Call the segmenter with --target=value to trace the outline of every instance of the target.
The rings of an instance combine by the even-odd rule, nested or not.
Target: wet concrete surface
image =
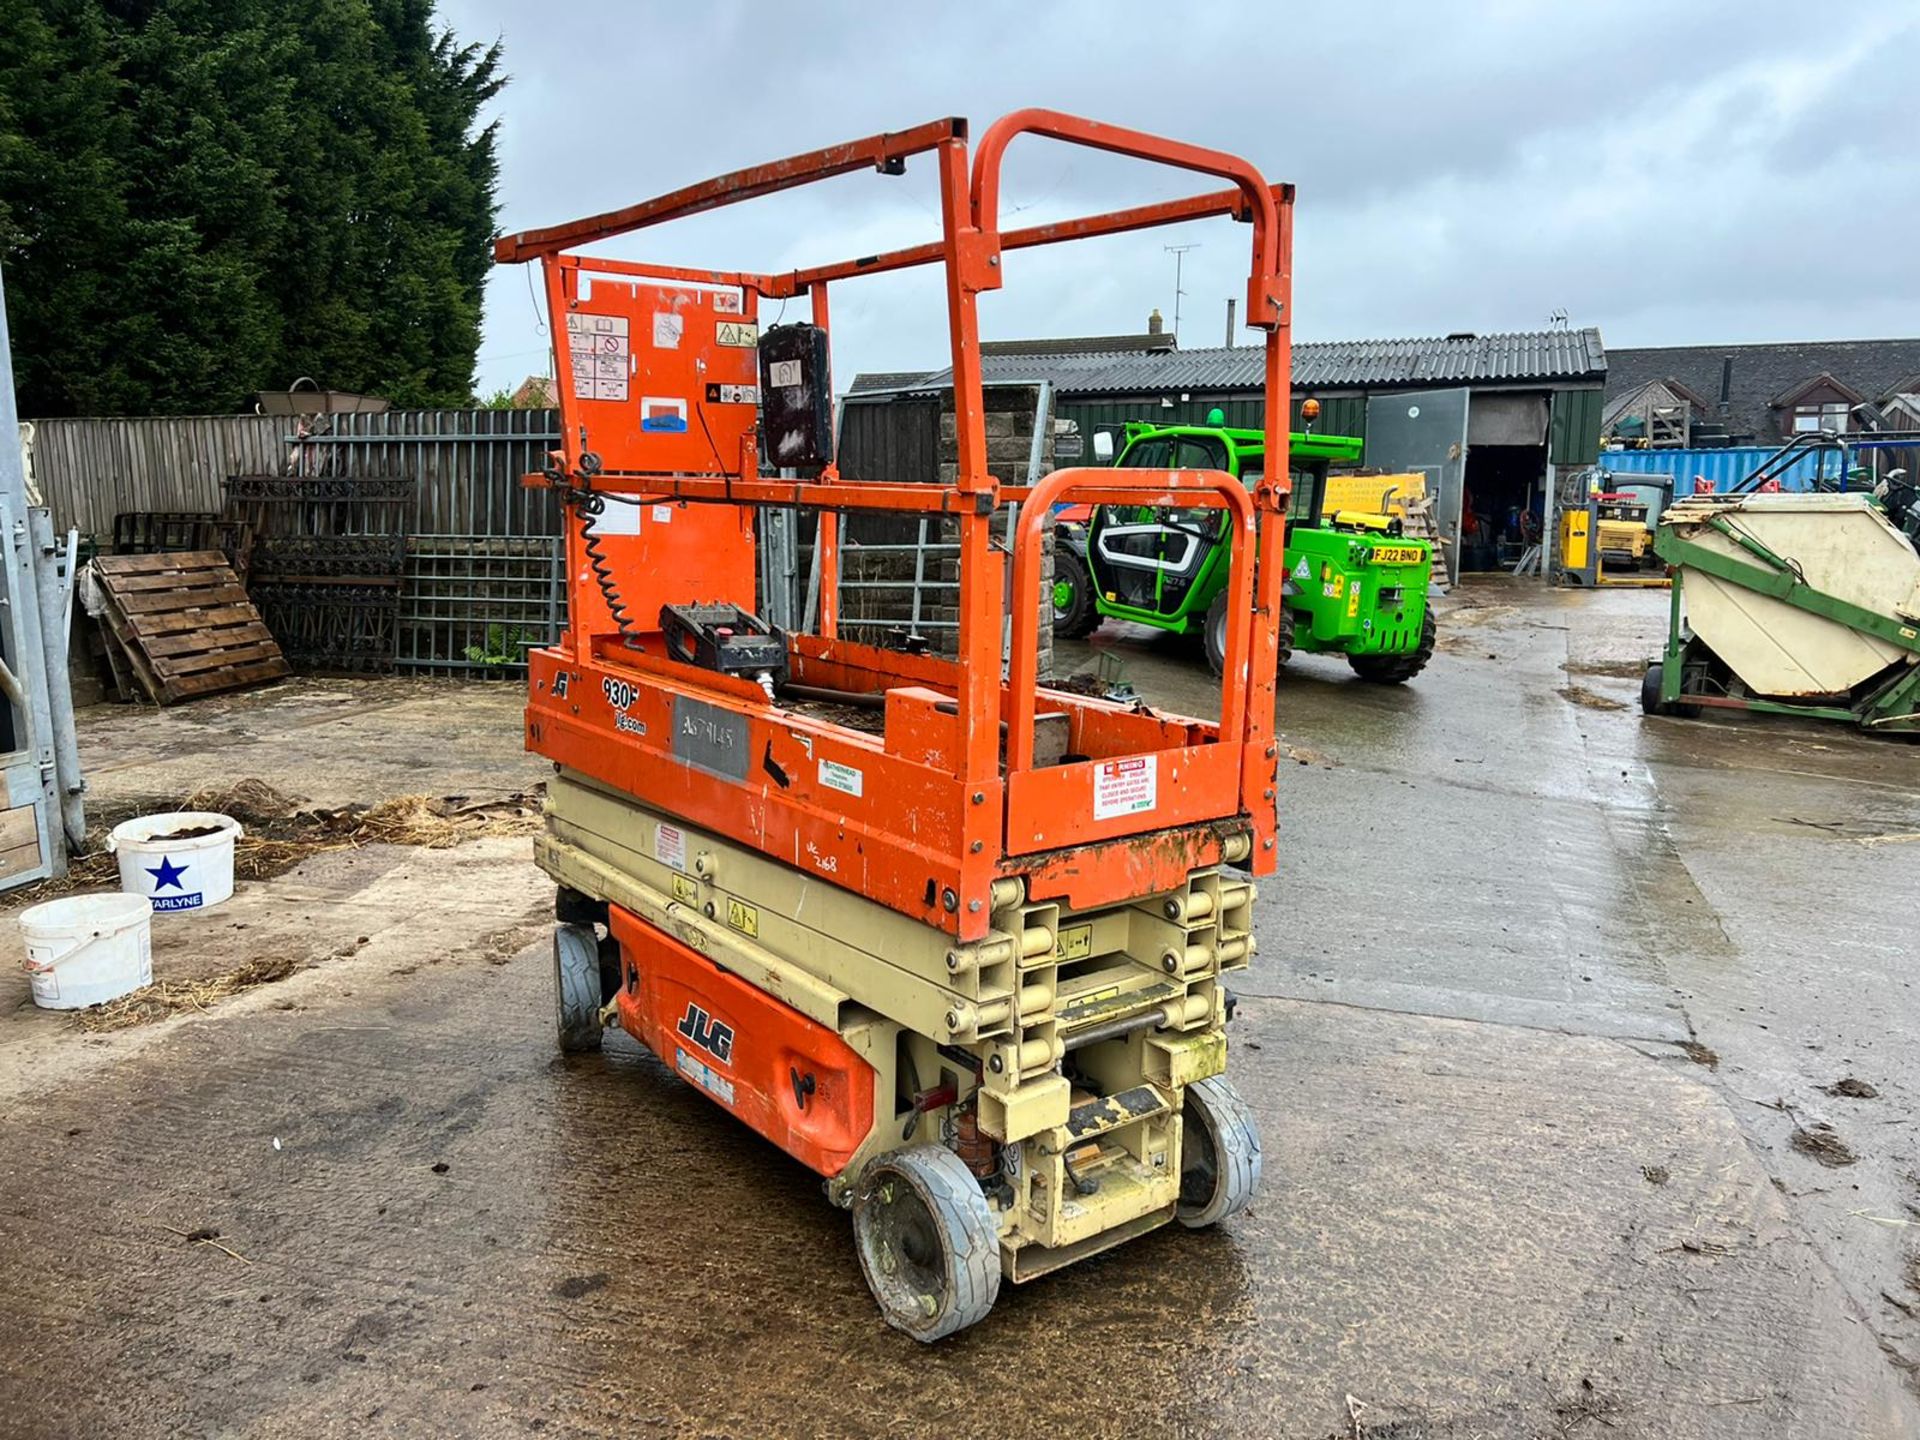
[[[1263,1121],[1269,1179],[1252,1212],[1209,1234],[1166,1231],[1003,1296],[987,1323],[928,1351],[886,1329],[865,1295],[844,1220],[814,1180],[631,1047],[570,1061],[554,1054],[540,882],[509,842],[312,861],[291,876],[242,888],[221,945],[312,946],[308,968],[213,1010],[94,1041],[0,996],[0,1433],[30,1435],[965,1435],[1018,1427],[1085,1435],[1894,1437],[1920,1434],[1907,1360],[1920,1352],[1907,1281],[1913,1128],[1910,832],[1920,832],[1920,747],[1868,742],[1831,728],[1641,720],[1629,666],[1657,642],[1665,597],[1470,587],[1447,605],[1442,654],[1411,688],[1378,691],[1321,656],[1296,659],[1283,689],[1285,868],[1264,886],[1231,1069]],[[289,687],[265,708],[231,712],[254,738],[230,754],[207,723],[198,765],[344,799],[527,781],[512,703],[424,696],[416,746]],[[177,790],[196,765],[173,716],[87,724],[121,795]],[[1154,702],[1204,711],[1206,682],[1186,652],[1138,634],[1100,635]],[[1831,1170],[1790,1143],[1825,1120],[1858,1163]],[[1842,1075],[1870,1082],[1876,1100],[1823,1094]]]

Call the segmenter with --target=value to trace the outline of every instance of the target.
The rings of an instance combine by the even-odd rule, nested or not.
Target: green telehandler
[[[1427,594],[1434,556],[1430,541],[1402,535],[1398,518],[1369,512],[1322,514],[1328,473],[1335,464],[1357,464],[1363,444],[1358,438],[1295,432],[1289,442],[1292,488],[1285,552],[1287,571],[1279,644],[1282,664],[1297,650],[1343,654],[1359,679],[1382,684],[1405,683],[1422,671],[1435,649],[1436,629]],[[1057,521],[1053,600],[1055,635],[1077,639],[1090,634],[1110,616],[1182,635],[1200,634],[1210,666],[1220,671],[1224,649],[1230,542],[1223,510],[1103,506],[1063,510]],[[1130,422],[1116,466],[1141,468],[1221,470],[1249,484],[1263,471],[1264,437],[1260,430],[1207,426],[1155,426]]]

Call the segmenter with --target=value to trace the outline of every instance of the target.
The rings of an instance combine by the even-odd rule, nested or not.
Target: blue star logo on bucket
[[[175,864],[171,858],[163,855],[158,866],[141,867],[153,878],[151,901],[154,911],[170,911],[200,908],[204,898],[200,891],[187,892],[182,879],[191,867],[187,864]],[[170,888],[179,894],[160,893]]]
[[[147,867],[147,873],[154,877],[156,891],[170,887],[179,890],[184,890],[181,879],[188,867],[183,865],[175,865],[167,858],[163,856],[159,867]]]

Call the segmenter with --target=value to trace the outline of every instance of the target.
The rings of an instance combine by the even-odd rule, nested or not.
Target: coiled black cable
[[[594,580],[603,597],[623,642],[628,648],[641,649],[640,637],[633,628],[632,621],[618,588],[612,567],[602,547],[604,538],[598,531],[598,522],[609,498],[628,504],[640,503],[635,497],[617,496],[577,488],[569,491],[568,499],[580,515],[582,542]]]

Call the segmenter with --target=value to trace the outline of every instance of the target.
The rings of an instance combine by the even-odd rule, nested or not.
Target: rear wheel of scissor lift
[[[1188,1085],[1184,1094],[1181,1185],[1176,1218],[1189,1228],[1205,1228],[1238,1212],[1246,1206],[1261,1183],[1262,1155],[1256,1122],[1250,1108],[1227,1079],[1217,1076]]]
[[[886,1321],[921,1342],[936,1341],[984,1318],[996,1300],[1001,1277],[998,1231],[991,1210],[976,1178],[957,1154],[937,1144],[919,1144],[882,1156],[869,1166],[853,1211],[856,1246],[864,1275]]]
[[[556,991],[557,1024],[560,1049],[567,1054],[600,1049],[603,1036],[599,1015],[602,1001],[601,949],[599,938],[591,925],[556,924],[553,939]]]

